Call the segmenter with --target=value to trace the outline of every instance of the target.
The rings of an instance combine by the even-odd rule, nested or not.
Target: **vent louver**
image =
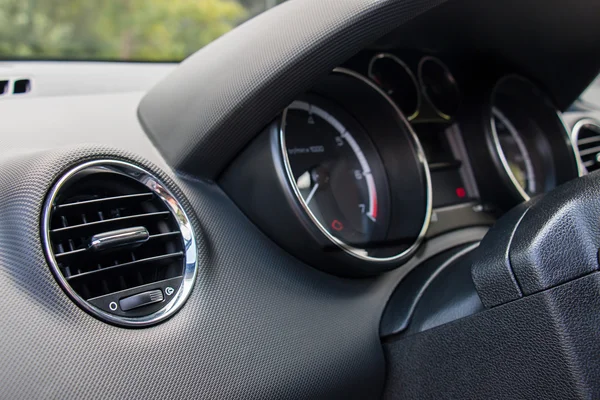
[[[593,120],[582,120],[575,124],[573,131],[573,136],[576,143],[578,153],[582,164],[586,172],[592,172],[600,168],[600,123]]]
[[[54,187],[46,204],[44,234],[47,254],[55,274],[67,292],[85,309],[106,320],[120,324],[147,325],[158,321],[173,313],[185,301],[195,277],[196,263],[195,243],[190,223],[180,205],[162,183],[145,171],[130,164],[118,161],[96,161],[80,166],[66,174]]]

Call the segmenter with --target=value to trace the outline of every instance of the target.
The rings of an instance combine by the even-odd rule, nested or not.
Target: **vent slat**
[[[163,255],[146,258],[133,261],[109,267],[107,267],[77,274],[74,274],[67,278],[69,282],[70,281],[94,275],[96,275],[123,268],[128,268],[134,266],[140,266],[146,264],[167,260],[171,259],[182,258],[183,256],[183,252],[176,252]]]
[[[117,202],[121,205],[129,203],[136,203],[141,202],[152,199],[154,196],[154,194],[150,192],[148,193],[143,193],[115,196],[83,201],[74,202],[56,205],[55,208],[58,210],[69,208],[81,207],[83,206],[88,207],[102,204],[103,205],[112,203]]]
[[[580,155],[583,157],[588,155],[595,154],[600,152],[600,146],[596,146],[591,148],[583,150],[580,150]]]
[[[88,249],[86,248],[82,248],[84,249],[78,249],[76,250],[63,252],[59,253],[55,253],[55,256],[57,260],[64,259],[64,258],[78,254],[85,253]]]
[[[56,260],[62,262],[66,259],[76,256],[79,258],[85,254],[90,254],[97,255],[102,253],[91,251],[86,247],[84,248],[55,254]],[[180,235],[180,231],[174,231],[154,235],[150,235],[148,239],[147,244],[153,244],[150,242],[171,237],[177,237]],[[129,248],[126,245],[125,249]]]
[[[178,236],[182,233],[179,231],[175,231],[171,232],[168,232],[159,234],[151,235],[149,239],[149,240],[154,239],[162,238],[172,236]]]
[[[580,148],[585,145],[595,143],[600,142],[600,134],[599,132],[598,136],[582,138],[577,141],[577,143]]]
[[[92,228],[99,226],[106,225],[113,223],[134,221],[146,218],[157,217],[161,216],[163,217],[171,215],[170,211],[162,211],[158,212],[154,212],[143,214],[139,214],[130,216],[106,219],[100,221],[92,222],[85,224],[81,224],[54,229],[50,231],[51,234],[55,234],[67,232],[72,232],[78,230]]]

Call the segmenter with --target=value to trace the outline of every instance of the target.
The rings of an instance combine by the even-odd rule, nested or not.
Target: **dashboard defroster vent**
[[[122,325],[148,325],[165,318],[182,305],[191,290],[196,271],[196,247],[190,222],[179,203],[159,180],[149,173],[133,165],[118,161],[95,161],[78,167],[68,173],[54,186],[46,203],[43,232],[47,255],[56,277],[71,297],[85,309],[105,320]]]
[[[31,78],[19,77],[0,77],[0,98],[7,98],[13,95],[17,95],[18,96],[31,93],[33,89],[33,83]]]
[[[600,168],[600,122],[589,119],[584,119],[576,123],[573,129],[573,139],[576,144],[579,157],[585,172],[592,172]]]

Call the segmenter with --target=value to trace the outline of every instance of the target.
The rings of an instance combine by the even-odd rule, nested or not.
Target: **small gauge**
[[[302,101],[296,101],[287,108],[284,142],[287,157],[293,178],[293,184],[300,195],[304,207],[323,231],[329,236],[352,248],[354,252],[364,256],[368,256],[368,248],[370,244],[384,239],[387,226],[387,205],[388,189],[383,165],[375,148],[367,135],[361,129],[359,124],[343,124],[340,119],[317,105]],[[348,121],[349,116],[345,116],[344,120]]]
[[[440,117],[449,120],[457,113],[460,102],[460,94],[456,80],[448,68],[442,61],[435,57],[427,56],[420,61],[418,68],[419,81],[425,98],[431,105]]]
[[[406,116],[408,120],[412,120],[418,116],[421,101],[421,97],[417,80],[410,68],[401,60],[397,57],[388,53],[377,54],[370,62],[369,67],[369,77],[382,88],[385,93],[393,99],[400,109]]]
[[[533,162],[524,140],[514,125],[497,107],[493,107],[492,111],[494,127],[498,138],[500,155],[505,159],[503,161],[508,167],[507,171],[510,176],[527,195],[531,197],[539,193],[539,188],[536,181],[536,175]]]
[[[490,179],[490,194],[501,208],[507,209],[522,201],[550,191],[558,185],[579,176],[578,164],[571,140],[559,113],[548,97],[530,81],[517,75],[509,75],[500,79],[492,90],[489,103],[485,107],[485,140],[491,155],[491,160],[501,179],[499,186]],[[509,190],[502,191],[502,186]]]

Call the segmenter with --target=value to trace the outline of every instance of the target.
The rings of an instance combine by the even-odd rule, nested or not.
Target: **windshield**
[[[253,16],[284,1],[279,0],[59,0],[0,0],[0,59],[27,59],[160,61],[179,61]]]

